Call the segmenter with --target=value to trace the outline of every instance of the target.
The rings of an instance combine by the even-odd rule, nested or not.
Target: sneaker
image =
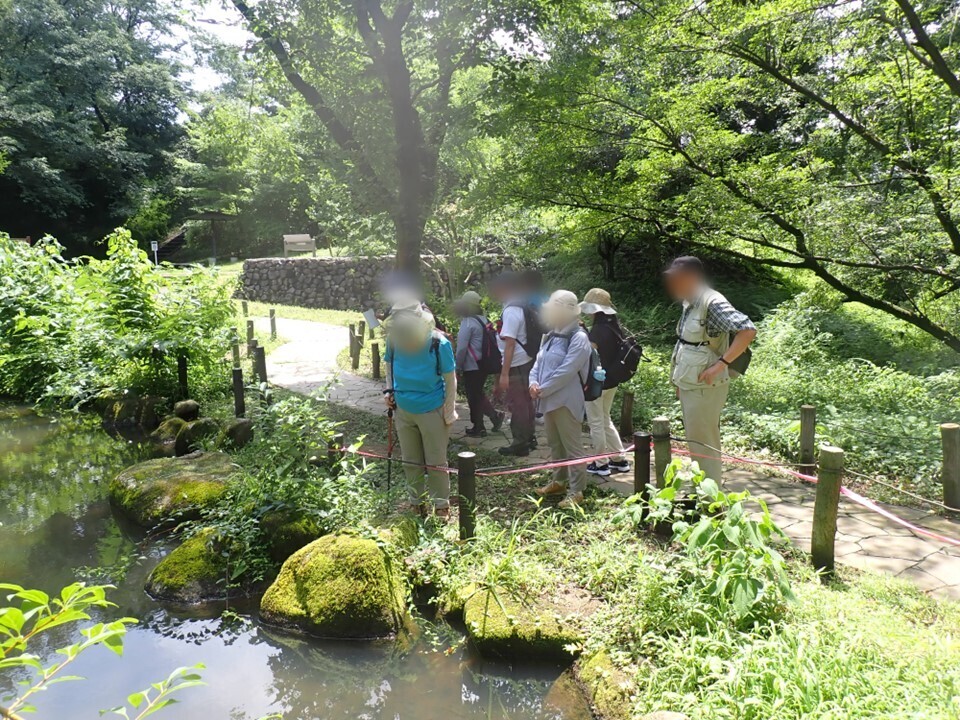
[[[607,477],[611,475],[611,468],[608,464],[598,465],[595,461],[588,464],[586,470],[590,474],[602,477]]]
[[[631,468],[630,463],[626,460],[620,460],[616,461],[610,461],[608,464],[609,470],[613,473],[626,473],[630,472]]]
[[[505,420],[505,412],[497,412],[490,418],[493,432],[499,432]]]
[[[542,497],[550,495],[564,494],[567,490],[567,486],[564,484],[554,480],[550,482],[546,485],[535,490],[536,494]]]
[[[478,438],[485,438],[487,434],[486,430],[482,428],[470,427],[465,432],[466,437]]]
[[[525,457],[529,455],[530,450],[529,446],[519,446],[512,445],[508,446],[505,446],[498,449],[498,454],[506,456]]]
[[[557,507],[566,510],[579,506],[583,503],[584,499],[583,493],[572,493],[559,503]]]

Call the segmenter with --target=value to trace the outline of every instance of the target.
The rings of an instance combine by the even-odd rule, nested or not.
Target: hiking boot
[[[505,420],[505,412],[497,412],[492,416],[490,418],[493,432],[499,432]]]
[[[434,513],[436,517],[444,519],[449,518],[451,511],[449,506],[445,507],[439,507],[435,508]]]
[[[611,461],[607,464],[611,473],[628,473],[631,469],[630,463],[626,460],[620,460],[616,461]]]
[[[511,445],[509,446],[505,446],[498,449],[498,454],[506,456],[525,457],[529,455],[530,451],[530,447],[527,445],[521,446]]]
[[[566,485],[555,480],[553,480],[546,485],[535,490],[536,494],[542,497],[550,495],[555,495],[564,493],[568,490]]]
[[[557,506],[559,509],[568,510],[579,506],[583,503],[584,499],[583,493],[572,493],[562,500]]]
[[[599,465],[594,461],[587,465],[586,470],[589,474],[602,477],[607,477],[611,475],[611,467],[607,464]]]
[[[466,437],[478,438],[485,438],[487,434],[486,430],[482,428],[470,427],[465,432]]]

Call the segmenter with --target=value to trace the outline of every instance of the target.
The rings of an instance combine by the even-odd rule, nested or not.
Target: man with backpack
[[[504,305],[498,337],[498,342],[503,361],[502,368],[495,385],[494,392],[496,397],[506,396],[506,404],[511,414],[510,425],[512,436],[512,444],[498,449],[501,455],[523,457],[528,455],[535,444],[535,408],[529,393],[530,373],[542,339],[542,334],[536,314],[529,304],[522,284],[516,273],[504,272],[491,283],[491,295]]]
[[[620,453],[612,457],[595,460],[587,466],[587,473],[606,478],[614,473],[627,473],[630,468],[619,433],[611,417],[611,408],[619,385],[632,377],[637,368],[642,352],[638,344],[626,334],[619,321],[609,293],[599,287],[589,290],[580,306],[581,313],[592,320],[589,335],[590,342],[597,351],[604,376],[601,398],[585,403],[593,450],[597,454]]]
[[[498,346],[496,331],[483,313],[479,294],[473,291],[467,291],[454,304],[454,311],[461,321],[456,346],[456,365],[460,370],[470,411],[472,426],[466,430],[466,436],[479,438],[486,437],[484,417],[490,418],[494,432],[499,431],[504,419],[504,413],[496,411],[485,391],[486,380],[491,375],[499,375],[502,368],[502,356]]]

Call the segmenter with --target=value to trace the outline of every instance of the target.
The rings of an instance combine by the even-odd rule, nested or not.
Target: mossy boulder
[[[275,582],[268,588],[261,602],[261,618],[268,624],[329,638],[371,639],[393,636],[400,632],[407,624],[406,603],[406,588],[397,562],[392,562],[378,543],[370,539],[346,535],[327,535],[300,549],[286,560]]]
[[[146,586],[147,593],[155,599],[184,604],[192,604],[221,599],[226,596],[228,571],[226,559],[219,544],[210,531],[204,531],[186,540],[163,559],[149,575]]]
[[[228,478],[237,470],[227,454],[198,452],[178,458],[160,458],[146,461],[125,469],[111,481],[108,491],[111,502],[116,509],[138,525],[149,528],[179,521],[198,518],[204,510],[216,502],[225,491]]]
[[[512,598],[505,591],[481,590],[466,601],[463,612],[464,621],[471,640],[483,656],[511,659],[550,660],[571,660],[574,652],[568,647],[582,642],[583,638],[578,622],[573,618],[565,618],[562,610],[542,600],[536,600],[530,605],[523,604]]]
[[[177,436],[175,441],[176,455],[181,456],[200,449],[200,445],[204,440],[218,436],[222,432],[219,424],[214,418],[201,418],[191,422],[187,422]]]
[[[308,514],[297,511],[290,510],[268,512],[261,520],[260,526],[269,541],[269,550],[271,558],[278,563],[282,563],[298,550],[319,538],[324,534],[316,520]]]
[[[579,661],[575,668],[576,676],[589,698],[597,716],[606,720],[619,720],[631,717],[631,683],[628,674],[613,663],[607,651],[603,650]]]
[[[253,440],[254,434],[254,427],[253,423],[250,419],[242,418],[238,418],[231,421],[225,426],[218,442],[218,446],[233,449],[241,449],[246,446]]]
[[[200,414],[200,406],[198,402],[190,399],[180,401],[175,404],[173,409],[174,415],[188,422],[196,420]]]

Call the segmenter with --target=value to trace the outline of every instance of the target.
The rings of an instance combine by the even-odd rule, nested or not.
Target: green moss
[[[146,587],[147,592],[154,598],[181,603],[195,603],[222,598],[226,593],[226,580],[227,570],[226,563],[210,531],[206,531],[188,539],[161,561],[149,576]]]
[[[573,653],[566,647],[582,642],[582,635],[574,623],[561,617],[557,609],[538,602],[528,607],[512,599],[504,592],[496,593],[490,590],[476,592],[464,605],[464,620],[470,637],[482,655],[514,659],[536,659],[569,660]]]
[[[156,442],[165,443],[170,443],[174,442],[179,434],[187,424],[183,419],[175,416],[171,416],[162,421],[156,430],[151,433],[150,438]]]
[[[588,695],[597,715],[604,720],[625,720],[631,717],[630,680],[624,671],[614,665],[606,650],[597,653],[579,663],[576,669],[577,676]]]
[[[179,458],[160,458],[137,464],[124,470],[111,481],[108,491],[113,506],[136,523],[144,527],[153,527],[182,520],[198,518],[203,510],[216,502],[225,490],[227,479],[237,471],[229,456],[221,453],[195,453]]]
[[[260,523],[261,528],[268,539],[271,559],[280,564],[298,550],[323,535],[323,531],[314,518],[304,513],[296,511],[276,511],[265,514]]]
[[[277,579],[264,595],[261,605],[261,617],[267,623],[324,637],[349,638],[374,638],[394,635],[402,629],[406,620],[406,590],[399,569],[373,540],[346,535],[329,535],[313,542],[293,554],[284,564]]]

